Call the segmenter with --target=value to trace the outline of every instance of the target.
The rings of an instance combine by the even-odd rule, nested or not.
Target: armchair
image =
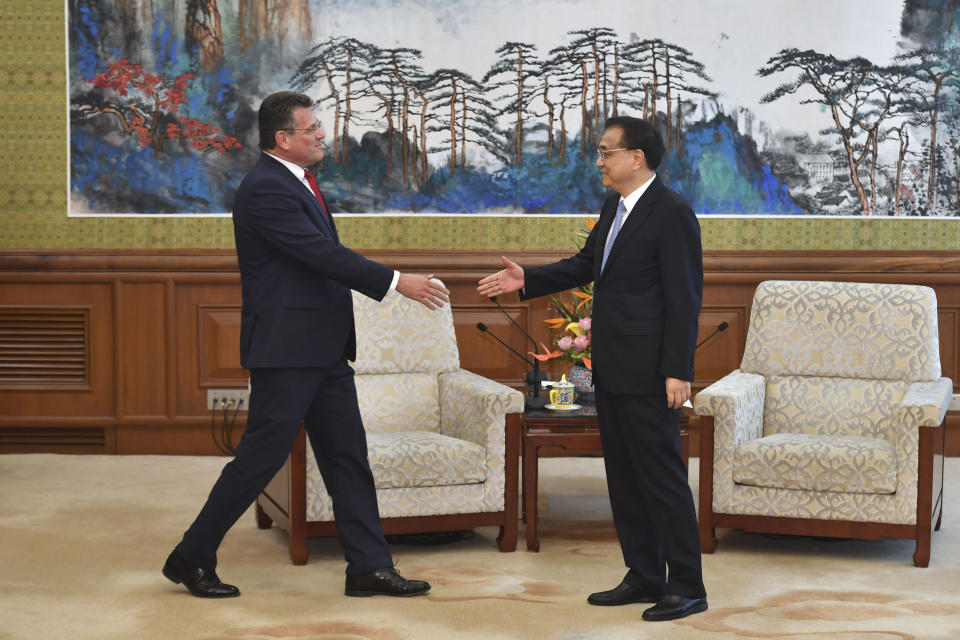
[[[357,360],[353,363],[359,403],[367,435],[369,460],[375,481],[382,524],[386,534],[447,531],[499,525],[498,545],[502,552],[515,550],[518,524],[518,459],[520,413],[523,409],[523,396],[520,392],[461,368],[450,306],[434,312],[391,291],[381,303],[354,292],[353,299],[357,338]],[[258,527],[269,528],[274,521],[290,535],[290,555],[294,564],[307,563],[306,537],[336,536],[332,505],[302,427],[288,461],[255,502]]]
[[[942,514],[944,419],[952,397],[952,380],[941,376],[936,298],[932,288],[911,285],[768,281],[757,286],[741,367],[697,394],[693,406],[700,417],[700,527],[702,552],[713,553],[716,526],[755,532],[877,539],[888,537],[916,539],[914,564],[923,567],[929,564],[931,528],[939,529]]]

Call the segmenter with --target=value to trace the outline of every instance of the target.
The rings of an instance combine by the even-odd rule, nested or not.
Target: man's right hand
[[[479,281],[478,292],[482,295],[490,297],[512,292],[523,288],[525,283],[523,269],[517,264],[504,257],[500,257],[505,266],[506,264],[506,268],[496,273],[483,278]]]
[[[449,291],[438,281],[433,280],[433,274],[425,275],[400,273],[397,281],[396,290],[402,295],[423,305],[432,310],[440,308],[444,303],[449,301]]]

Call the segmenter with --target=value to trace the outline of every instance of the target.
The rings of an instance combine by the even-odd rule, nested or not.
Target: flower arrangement
[[[576,288],[558,296],[549,296],[560,316],[544,320],[551,328],[561,332],[555,340],[556,348],[552,350],[542,343],[540,345],[544,353],[530,353],[541,362],[557,358],[592,369],[591,355],[592,327],[593,282]],[[580,246],[595,224],[595,219],[586,219],[587,229],[579,231]]]
[[[563,331],[555,341],[555,349],[551,350],[541,342],[544,353],[530,353],[539,360],[544,361],[559,358],[592,369],[591,356],[592,328],[592,283],[569,291],[574,300],[565,300],[564,297],[550,296],[561,316],[546,320],[551,329]]]

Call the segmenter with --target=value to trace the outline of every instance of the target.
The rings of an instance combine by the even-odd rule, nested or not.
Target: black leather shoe
[[[193,596],[211,598],[222,598],[239,596],[240,592],[237,587],[221,582],[214,570],[208,570],[193,566],[182,560],[174,551],[167,559],[162,571],[164,576],[173,582],[178,584],[182,583]]]
[[[663,621],[679,619],[694,614],[706,611],[708,607],[706,598],[688,598],[676,595],[666,595],[654,606],[644,611],[641,617],[647,621]]]
[[[345,585],[345,595],[355,597],[362,597],[378,595],[405,597],[422,595],[428,592],[431,587],[426,581],[404,579],[394,567],[386,567],[374,571],[370,573],[358,575],[347,575]]]
[[[658,593],[652,593],[643,591],[623,581],[616,587],[610,590],[593,593],[588,596],[587,601],[589,604],[599,606],[617,606],[635,603],[655,603],[659,601],[662,596]]]

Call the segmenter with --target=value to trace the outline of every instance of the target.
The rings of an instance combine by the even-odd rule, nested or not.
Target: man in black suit
[[[258,113],[262,156],[237,189],[233,217],[242,288],[241,364],[250,371],[251,389],[247,427],[232,461],[226,465],[199,514],[165,563],[163,575],[201,597],[230,597],[239,595],[238,588],[221,582],[215,572],[217,548],[227,532],[286,461],[302,420],[306,429],[324,482],[333,502],[337,529],[347,560],[345,594],[352,596],[386,595],[408,596],[424,594],[431,588],[425,581],[403,579],[395,568],[382,530],[352,369],[347,361],[355,358],[356,348],[351,289],[380,301],[392,288],[434,310],[448,299],[448,291],[429,276],[398,273],[343,246],[314,177],[305,168],[322,160],[324,133],[311,109],[313,100],[302,94],[281,91],[265,98]]]
[[[706,595],[702,579],[698,524],[680,448],[679,409],[690,398],[703,276],[699,223],[689,205],[654,174],[665,150],[659,133],[646,121],[626,116],[607,119],[597,161],[603,185],[619,193],[608,198],[582,250],[570,258],[543,266],[523,268],[503,257],[506,268],[481,280],[478,292],[490,296],[520,290],[524,300],[594,282],[592,358],[597,407],[613,516],[628,572],[617,588],[589,595],[588,602],[595,605],[620,605],[638,602],[657,603],[643,612],[644,620],[670,620],[707,610]]]

